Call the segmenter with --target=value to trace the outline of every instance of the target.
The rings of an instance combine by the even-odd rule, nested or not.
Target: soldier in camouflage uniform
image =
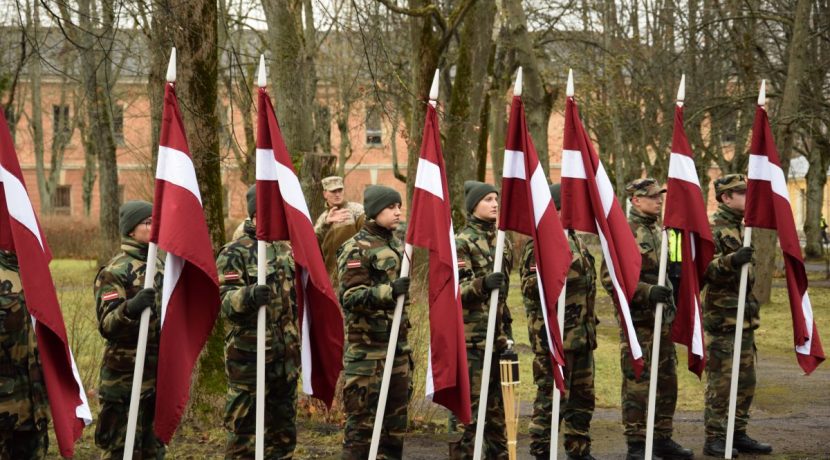
[[[468,180],[465,184],[465,205],[467,212],[467,224],[456,236],[456,242],[468,364],[469,368],[473,422],[465,427],[460,439],[450,443],[450,458],[473,458],[475,435],[482,375],[489,311],[490,292],[494,289],[499,289],[499,297],[494,345],[489,384],[483,450],[483,457],[490,459],[508,459],[504,407],[500,383],[499,354],[507,348],[507,341],[512,339],[512,318],[506,302],[509,273],[513,265],[512,246],[509,241],[505,241],[502,272],[493,272],[496,240],[496,221],[498,217],[498,192],[492,185]]]
[[[95,444],[105,451],[103,459],[119,459],[123,457],[139,327],[141,314],[148,307],[151,312],[133,454],[133,459],[162,459],[166,448],[153,432],[159,337],[160,297],[162,278],[162,261],[158,259],[154,288],[144,288],[145,275],[151,227],[152,204],[141,201],[129,201],[120,207],[119,225],[122,236],[121,251],[98,272],[95,282],[95,298],[99,330],[106,342],[100,373],[99,395],[101,408],[96,427]]]
[[[597,317],[595,310],[596,278],[594,259],[578,234],[572,230],[568,234],[569,247],[572,253],[572,259],[566,285],[566,302],[563,344],[565,359],[564,378],[566,391],[562,398],[560,417],[564,422],[564,446],[569,460],[591,460],[589,428],[595,406],[593,350],[597,347],[596,334]],[[552,398],[554,385],[550,352],[537,282],[536,264],[533,239],[529,239],[523,248],[520,269],[522,293],[528,321],[528,331],[532,349],[534,353],[533,374],[537,389],[529,431],[531,438],[530,453],[538,459],[550,459],[550,436],[552,409]],[[550,187],[556,209],[560,209],[560,184],[555,184]]]
[[[219,275],[222,315],[226,320],[225,359],[228,388],[224,425],[228,433],[225,451],[225,458],[253,458],[255,454],[257,319],[259,307],[266,306],[264,457],[270,459],[289,459],[293,457],[296,441],[296,414],[298,371],[300,364],[299,338],[294,285],[294,261],[289,243],[283,241],[266,243],[266,285],[257,285],[257,254],[255,185],[247,191],[247,205],[250,218],[245,221],[244,234],[221,249],[216,262]]]
[[[373,185],[364,191],[364,206],[367,219],[359,232],[341,246],[337,253],[338,268],[340,279],[339,296],[345,316],[345,333],[343,407],[346,415],[342,459],[347,460],[362,460],[368,457],[393,317],[398,296],[408,293],[410,281],[408,277],[400,277],[403,247],[393,233],[400,223],[402,199],[398,192],[388,187]],[[412,368],[411,349],[408,343],[409,322],[407,309],[408,298],[404,305],[388,392],[377,459],[401,459],[403,454],[404,434],[407,428],[407,407],[412,393],[411,380]]]
[[[357,233],[362,227],[365,219],[364,208],[361,204],[348,201],[344,199],[344,185],[343,178],[338,176],[328,176],[321,181],[327,209],[319,216],[315,224],[314,228],[324,259],[327,271],[333,277],[333,282],[336,286],[337,268],[336,253],[342,244]]]
[[[32,319],[27,308],[20,277],[17,257],[14,252],[0,250],[0,348],[0,432],[0,459],[42,459],[47,455],[48,441],[49,407]]]
[[[716,252],[706,271],[704,280],[706,284],[703,293],[703,317],[707,350],[706,374],[707,378],[705,401],[705,420],[706,440],[703,452],[708,455],[724,456],[725,447],[732,361],[741,266],[748,264],[748,277],[740,360],[733,453],[772,453],[772,447],[749,437],[746,432],[749,413],[755,390],[755,353],[754,332],[760,325],[759,304],[752,292],[754,278],[753,247],[743,247],[743,222],[745,202],[746,181],[743,175],[729,174],[715,181],[715,193],[719,205],[717,211],[710,217]]]
[[[658,278],[661,229],[657,221],[660,217],[665,189],[660,187],[654,178],[632,180],[626,187],[632,206],[628,222],[640,248],[642,264],[639,282],[630,305],[631,317],[643,355],[644,368],[639,378],[635,377],[628,344],[624,332],[620,329],[622,381],[622,415],[628,446],[627,460],[644,459],[645,453],[646,423],[655,309],[658,303],[664,303],[658,370],[653,455],[666,459],[693,459],[693,452],[672,441],[673,421],[677,399],[676,351],[671,336],[671,325],[675,316],[674,294],[670,287],[657,285]],[[604,261],[602,269],[603,286],[612,296],[613,286]]]

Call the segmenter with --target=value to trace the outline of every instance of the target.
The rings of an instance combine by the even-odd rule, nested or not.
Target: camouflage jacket
[[[122,237],[121,252],[112,258],[97,274],[94,287],[99,332],[106,341],[103,359],[101,365],[99,394],[102,399],[110,401],[129,401],[133,375],[140,320],[126,317],[126,301],[144,288],[144,283],[148,246],[128,237]],[[160,256],[157,261],[157,271],[154,282],[157,296],[150,318],[142,386],[142,398],[154,394],[158,353],[160,322],[161,288],[163,276],[163,264]]]
[[[392,231],[382,227],[370,218],[357,234],[342,245],[337,254],[338,268],[340,280],[339,296],[345,315],[345,326],[346,344],[344,359],[346,363],[363,360],[385,359],[396,301],[392,294],[391,282],[400,276],[403,249],[401,241],[397,239]],[[407,354],[411,351],[408,342],[408,333],[411,326],[408,317],[408,306],[409,300],[407,296],[402,315],[397,345],[396,354]]]
[[[342,206],[350,212],[350,218],[343,223],[333,224],[325,223],[331,209],[331,207],[321,214],[317,220],[314,228],[324,259],[327,271],[331,274],[336,272],[337,266],[337,251],[344,242],[356,234],[362,227],[365,220],[365,216],[363,206],[357,203],[351,202],[347,202]]]
[[[489,311],[490,292],[484,288],[484,278],[493,271],[497,230],[495,224],[481,220],[468,214],[466,226],[456,235],[456,244],[459,272],[459,279],[465,327],[465,335],[467,347],[484,349],[486,340]],[[495,351],[506,350],[507,340],[512,338],[512,317],[506,302],[508,288],[499,291],[499,297],[495,335]],[[502,272],[509,277],[513,264],[512,243],[505,238]]]
[[[6,431],[19,430],[45,430],[49,420],[49,407],[32,319],[27,309],[15,253],[0,250],[0,349],[0,418],[0,430]]]
[[[574,231],[570,231],[568,240],[572,258],[566,286],[566,301],[563,343],[564,350],[582,350],[588,347],[595,349],[597,344],[596,337],[596,326],[598,321],[595,309],[596,283],[596,272],[593,257],[580,237]],[[541,308],[537,279],[533,239],[529,239],[525,244],[523,249],[520,268],[522,293],[527,314],[540,314]]]
[[[703,306],[704,328],[707,332],[716,334],[734,331],[741,269],[732,265],[732,254],[743,245],[743,213],[734,210],[721,203],[710,219],[715,245],[715,255],[708,267],[704,276]],[[754,262],[748,265],[748,279],[744,321],[744,329],[756,329],[760,326],[759,305],[752,291],[754,283]]]
[[[250,289],[257,284],[257,251],[256,228],[250,220],[245,220],[245,233],[237,239],[225,245],[220,251],[216,260],[219,277],[222,314],[227,320],[225,343],[226,370],[230,381],[237,385],[250,385],[255,389],[256,377],[257,323],[258,305],[253,305],[249,299]],[[297,378],[300,365],[300,345],[298,327],[295,284],[295,265],[290,244],[284,241],[266,243],[266,283],[275,295],[266,309],[266,363],[278,362],[282,364],[289,379]]]
[[[655,309],[656,305],[649,300],[650,288],[658,283],[660,246],[661,242],[661,229],[658,225],[655,217],[649,216],[632,208],[628,219],[630,227],[638,244],[642,261],[641,270],[638,284],[630,304],[631,315],[633,323],[637,326],[653,326]],[[613,299],[613,285],[604,259],[601,272],[603,287]]]

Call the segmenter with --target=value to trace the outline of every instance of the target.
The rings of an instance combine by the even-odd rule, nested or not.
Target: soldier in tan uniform
[[[365,218],[364,208],[360,203],[345,201],[343,178],[338,176],[330,176],[322,179],[323,195],[326,201],[327,209],[318,218],[315,224],[314,230],[321,248],[327,270],[335,283],[338,272],[336,254],[342,244],[357,233],[363,226]]]

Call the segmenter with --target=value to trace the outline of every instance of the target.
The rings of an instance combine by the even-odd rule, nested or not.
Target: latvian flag
[[[767,113],[763,106],[759,105],[756,110],[752,133],[749,159],[745,222],[746,227],[776,229],[784,257],[787,285],[793,322],[793,330],[796,355],[799,364],[808,375],[825,359],[808,294],[808,282],[792,211],[789,201],[787,185],[769,124]]]
[[[63,318],[49,268],[51,253],[40,227],[27,191],[8,126],[4,114],[0,111],[0,211],[0,249],[15,252],[19,263],[19,273],[28,311],[33,319],[38,349],[56,437],[61,455],[68,458],[74,455],[74,443],[81,436],[84,426],[92,423],[92,416],[74,359],[70,350]]]
[[[262,241],[290,240],[296,265],[297,283],[296,288],[300,331],[302,340],[301,357],[303,391],[321,400],[330,408],[333,400],[337,379],[342,368],[342,356],[344,337],[343,320],[314,232],[306,201],[286,147],[266,88],[259,88],[256,150],[257,238]]]
[[[200,192],[192,159],[189,151],[173,82],[166,85],[155,182],[151,241],[167,252],[163,280],[161,326],[158,362],[154,432],[165,443],[169,443],[178,426],[189,397],[192,371],[197,359],[213,328],[220,306],[217,272],[210,237],[203,210]]]
[[[557,317],[558,297],[565,284],[572,258],[569,245],[552,199],[546,172],[539,163],[538,156],[528,131],[522,99],[517,94],[512,101],[505,151],[499,224],[500,230],[511,230],[531,236],[534,242],[537,280],[548,343],[550,347],[555,382],[560,391],[565,390],[560,367],[565,365],[562,343]]]
[[[451,410],[462,423],[468,424],[471,420],[470,386],[467,364],[463,317],[458,275],[458,264],[449,197],[436,110],[432,104],[428,104],[425,124],[413,195],[411,216],[406,238],[409,243],[429,250],[429,304],[430,338],[426,389],[427,397]]]
[[[642,262],[639,248],[624,214],[614,193],[613,187],[579,118],[578,110],[573,97],[568,96],[566,104],[562,159],[561,202],[561,217],[564,228],[598,234],[601,243],[604,260],[613,283],[615,303],[617,307],[622,329],[627,339],[636,376],[640,375],[643,366],[642,353],[631,318],[629,304],[637,286]]]
[[[670,158],[665,205],[664,226],[675,230],[681,239],[681,279],[678,296],[677,315],[672,328],[672,338],[674,342],[685,345],[688,350],[688,369],[701,377],[705,364],[701,307],[699,302],[701,282],[707,267],[713,256],[715,249],[693,155],[683,127],[683,108],[679,104],[675,108],[673,137]]]

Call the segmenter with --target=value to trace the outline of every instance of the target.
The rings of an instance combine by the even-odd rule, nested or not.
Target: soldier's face
[[[383,209],[375,218],[377,224],[389,230],[396,230],[400,224],[401,212],[401,203],[395,203]]]
[[[323,195],[328,205],[331,207],[339,206],[343,204],[344,200],[344,189],[342,188],[329,191],[324,190]]]
[[[663,201],[663,194],[662,193],[650,196],[639,196],[632,199],[633,206],[639,211],[650,216],[657,216],[661,213]]]
[[[138,242],[148,244],[150,240],[152,226],[152,222],[151,218],[147,218],[136,226],[133,230],[129,235]]]
[[[476,206],[474,210],[473,215],[479,219],[491,222],[495,222],[498,217],[498,196],[496,192],[491,192],[484,197]]]
[[[730,208],[739,211],[745,211],[746,191],[732,191],[723,194],[722,199],[723,203]]]

